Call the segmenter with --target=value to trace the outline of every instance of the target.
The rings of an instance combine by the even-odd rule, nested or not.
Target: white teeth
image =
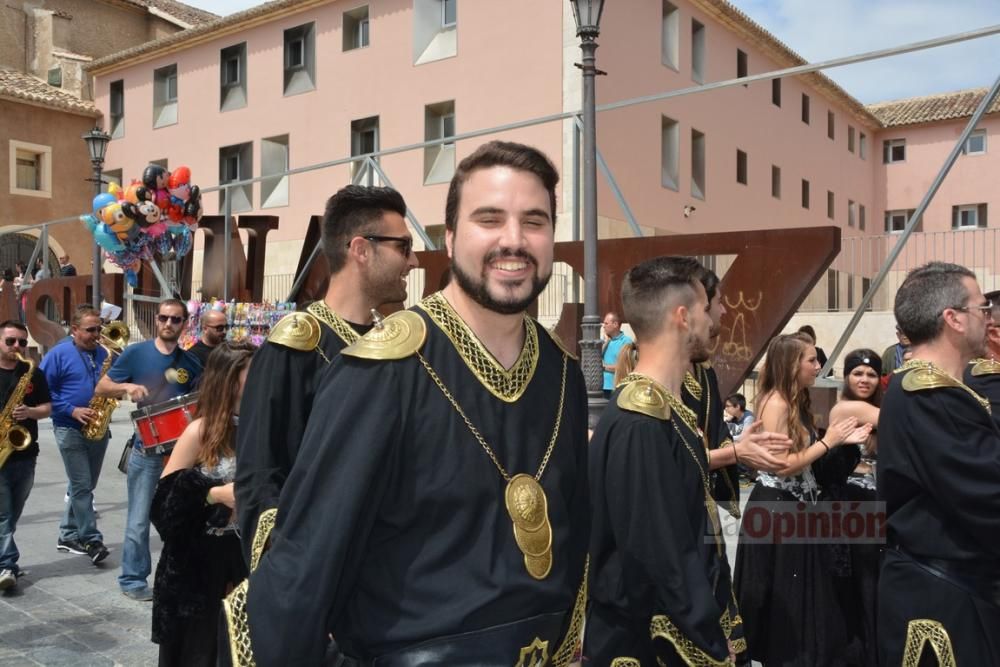
[[[528,264],[521,262],[499,262],[495,264],[496,268],[503,270],[512,271],[518,271],[524,269]]]

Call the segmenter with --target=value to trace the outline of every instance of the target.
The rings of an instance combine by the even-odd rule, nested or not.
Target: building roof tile
[[[27,102],[51,108],[96,117],[100,116],[100,112],[92,102],[81,99],[63,90],[49,85],[44,81],[33,76],[8,69],[0,68],[0,98],[4,98]]]
[[[220,16],[176,0],[125,0],[129,4],[149,9],[155,9],[193,27],[216,21]]]
[[[987,92],[987,88],[976,88],[947,93],[889,101],[868,105],[868,109],[886,127],[893,127],[971,117]],[[1000,113],[1000,96],[997,96],[986,113]]]

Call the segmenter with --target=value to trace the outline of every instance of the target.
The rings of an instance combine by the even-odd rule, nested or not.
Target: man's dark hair
[[[995,324],[1000,324],[1000,290],[996,290],[984,294],[984,297],[992,303],[992,308],[991,310],[992,318]]]
[[[7,328],[15,328],[27,334],[28,332],[27,328],[22,322],[15,320],[7,320],[0,323],[0,330]]]
[[[699,274],[699,280],[705,289],[708,301],[711,302],[717,293],[720,282],[719,277],[710,269],[703,265]]]
[[[182,301],[175,298],[168,298],[163,300],[158,304],[157,313],[159,314],[162,310],[164,306],[177,306],[181,308],[185,321],[189,316],[187,305]]]
[[[695,284],[700,282],[701,263],[691,257],[664,256],[645,261],[631,268],[624,277],[622,288],[622,301],[625,321],[629,322],[638,339],[652,338],[659,332],[667,309],[678,305],[693,306],[696,297]]]
[[[97,317],[100,321],[101,315],[100,311],[89,304],[81,304],[75,308],[71,318],[71,326],[79,326],[85,317]]]
[[[744,412],[746,409],[746,399],[744,395],[740,393],[734,393],[726,398],[726,402],[738,407],[741,412]]]
[[[933,340],[939,336],[944,326],[943,313],[945,309],[964,306],[969,294],[962,280],[967,277],[975,279],[975,274],[967,268],[955,264],[942,262],[931,262],[910,272],[897,291],[894,303],[894,316],[901,330],[909,339],[912,345],[919,345]]]
[[[554,227],[556,218],[556,187],[559,181],[559,176],[555,167],[546,155],[534,147],[512,142],[492,141],[481,146],[460,162],[451,180],[446,200],[445,223],[447,230],[454,231],[456,226],[462,187],[474,171],[500,166],[531,173],[539,178],[548,192],[550,200],[550,217]]]
[[[377,224],[386,212],[393,212],[405,217],[406,213],[406,204],[401,194],[393,188],[385,187],[372,187],[357,185],[348,185],[338,191],[327,202],[322,222],[322,247],[332,275],[342,270],[346,262],[348,245],[353,237],[377,233]]]

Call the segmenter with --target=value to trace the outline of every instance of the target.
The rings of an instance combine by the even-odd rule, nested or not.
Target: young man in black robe
[[[240,411],[241,419],[237,435],[237,468],[234,487],[243,548],[249,565],[249,553],[261,514],[277,507],[279,495],[296,458],[321,375],[342,349],[371,328],[371,309],[387,304],[405,301],[407,273],[417,265],[405,219],[406,206],[401,195],[391,188],[350,185],[337,192],[327,203],[322,225],[322,248],[332,273],[324,299],[279,321],[255,357],[246,382]]]
[[[685,406],[679,394],[691,359],[707,353],[712,325],[705,288],[699,280],[700,265],[692,258],[662,257],[634,266],[623,279],[622,300],[625,317],[635,332],[640,353],[636,368],[616,389],[597,426],[591,443],[589,475],[593,508],[591,539],[590,609],[586,628],[584,657],[588,664],[630,667],[689,665],[730,665],[736,656],[729,640],[732,630],[730,574],[710,483],[707,454],[694,411]]]
[[[985,343],[985,353],[983,357],[974,359],[966,368],[964,374],[964,382],[982,396],[990,401],[993,419],[1000,428],[1000,291],[994,291],[983,295],[992,305],[992,320],[987,323],[987,331]]]
[[[282,494],[271,546],[250,581],[247,613],[257,665],[314,665],[321,662],[331,633],[350,664],[389,666],[425,664],[494,666],[568,664],[578,649],[589,522],[585,385],[578,363],[525,311],[545,286],[552,271],[557,172],[543,153],[519,144],[491,141],[460,162],[449,189],[445,224],[453,281],[410,310],[389,317],[341,355],[323,379],[301,451]]]
[[[990,415],[990,403],[959,380],[970,359],[983,355],[984,336],[992,314],[971,270],[952,264],[933,262],[910,272],[896,294],[894,311],[897,323],[912,343],[913,358],[894,372],[880,410],[877,492],[886,505],[887,545],[879,580],[878,603],[879,664],[888,665],[1000,665],[1000,499],[1000,432]]]

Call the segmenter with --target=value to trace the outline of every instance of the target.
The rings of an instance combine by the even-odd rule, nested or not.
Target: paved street
[[[96,568],[86,557],[56,552],[56,545],[66,483],[62,460],[56,447],[50,421],[39,423],[41,453],[38,460],[34,485],[14,537],[21,553],[20,566],[28,572],[13,590],[5,591],[0,600],[0,661],[4,667],[40,665],[84,667],[122,665],[130,667],[157,664],[157,647],[149,640],[151,603],[130,601],[120,593],[117,583],[126,512],[126,478],[115,468],[125,440],[131,429],[126,405],[118,409],[113,421],[112,436],[97,492],[98,523],[112,555]],[[154,568],[159,552],[159,540],[153,528],[152,544]]]

